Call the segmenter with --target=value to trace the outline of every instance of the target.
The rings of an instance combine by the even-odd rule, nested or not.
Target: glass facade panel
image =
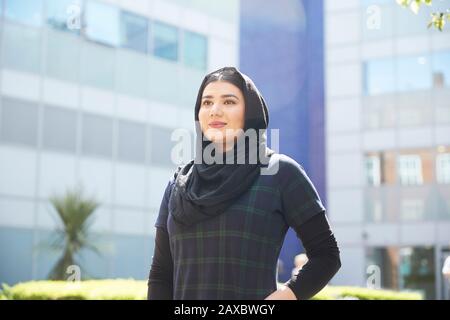
[[[115,53],[114,51],[94,43],[85,42],[82,47],[81,58],[81,82],[84,84],[111,90],[115,89]]]
[[[366,96],[362,98],[362,104],[364,111],[362,115],[363,124],[365,129],[369,129],[390,128],[395,127],[397,123],[397,114],[396,101],[392,94],[383,94],[385,95]]]
[[[83,114],[82,119],[82,153],[85,155],[102,156],[110,158],[112,157],[112,146],[113,128],[113,124],[112,119],[97,115],[89,114]]]
[[[367,95],[375,95],[398,92],[411,92],[427,90],[434,88],[445,88],[450,87],[450,52],[445,51],[432,54],[428,54],[409,56],[400,56],[395,59],[391,58],[376,59],[365,61],[364,66],[364,93]]]
[[[151,157],[150,159],[152,164],[169,167],[173,167],[176,165],[171,162],[171,151],[175,144],[171,139],[172,130],[167,128],[152,126],[150,132],[151,141],[150,142],[150,153]]]
[[[48,149],[61,151],[76,152],[76,140],[77,116],[76,112],[64,109],[59,107],[45,106],[44,110],[43,135],[43,147]]]
[[[118,159],[122,161],[129,161],[143,163],[145,162],[145,146],[146,128],[144,124],[128,121],[120,120],[118,124]]]
[[[82,5],[81,0],[46,0],[45,5],[46,3],[45,11],[46,9],[46,23],[54,29],[72,32],[79,34],[81,27],[81,15]]]
[[[398,77],[397,82],[397,87],[398,91],[409,91],[429,89],[432,87],[431,67],[430,58],[428,55],[423,55],[421,56],[399,57],[397,60]]]
[[[169,103],[177,105],[181,104],[182,99],[178,93],[181,89],[181,80],[178,65],[171,62],[150,57],[150,86],[149,88],[150,98],[164,103]]]
[[[392,5],[392,1],[388,0],[386,1],[364,1],[361,7],[362,9],[362,20],[361,18],[362,25],[361,27],[363,40],[384,39],[393,36],[394,31],[395,13],[395,9]]]
[[[3,98],[2,102],[0,130],[0,140],[4,142],[35,147],[37,146],[38,128],[38,104],[15,99],[7,98]]]
[[[395,92],[396,88],[395,79],[395,65],[393,59],[380,59],[378,60],[374,60],[368,61],[364,64],[365,84],[365,93],[368,95],[374,95]]]
[[[424,299],[435,299],[435,283],[436,279],[435,272],[435,256],[433,247],[400,247],[391,246],[387,247],[370,247],[366,249],[366,266],[376,266],[380,272],[377,275],[381,281],[380,287],[386,289],[414,291],[420,293]]]
[[[399,252],[398,248],[394,247],[379,248],[377,247],[368,247],[366,251],[366,266],[376,266],[380,272],[377,275],[380,283],[374,283],[375,287],[382,288],[398,290],[400,285],[398,277],[399,277],[398,271],[399,263]]]
[[[8,23],[4,23],[3,36],[3,64],[5,67],[27,72],[38,73],[40,72],[41,64],[41,52],[40,48],[41,36],[41,30],[16,24]]]
[[[141,52],[146,53],[148,52],[149,33],[148,20],[145,18],[128,12],[122,11],[120,15],[120,45],[125,48],[127,48]]]
[[[174,61],[178,60],[178,47],[179,43],[178,34],[178,30],[176,27],[163,23],[159,22],[155,22],[152,26],[153,44],[153,55],[166,59]]]
[[[428,34],[431,36],[431,34],[434,30],[430,28],[428,30],[427,26],[431,18],[430,16],[431,12],[434,12],[435,8],[434,4],[440,1],[433,1],[433,5],[432,9],[426,5],[422,5],[417,15],[413,13],[410,9],[403,8],[397,5],[396,1],[393,1],[395,8],[395,36],[421,35]]]
[[[394,97],[397,107],[398,121],[398,125],[403,127],[410,126],[418,126],[431,125],[433,122],[433,112],[432,95],[430,90],[420,90],[418,91],[412,91],[399,93]]]
[[[433,247],[407,247],[400,250],[400,259],[399,272],[400,288],[408,290],[420,291],[426,299],[435,299],[435,256]]]
[[[86,36],[90,39],[105,44],[117,47],[120,39],[119,26],[119,9],[115,7],[98,2],[92,1],[88,1],[86,5],[85,19],[86,23]]]
[[[47,29],[47,34],[46,65],[45,63],[46,73],[48,76],[72,82],[76,82],[79,80],[80,58],[81,39],[77,36],[72,34],[60,32],[52,29]]]
[[[192,67],[200,69],[206,69],[207,61],[207,38],[200,34],[192,32],[184,31],[183,48],[183,59],[185,64]]]
[[[130,95],[146,98],[149,96],[150,76],[150,72],[148,56],[140,54],[139,53],[127,50],[118,50],[116,67],[117,73],[117,89],[121,92]]]
[[[4,14],[7,19],[29,25],[36,26],[42,26],[42,16],[43,4],[42,0],[4,0],[5,11]]]
[[[446,87],[449,88],[450,86],[450,52],[437,52],[432,55],[432,71],[433,87],[438,88]]]

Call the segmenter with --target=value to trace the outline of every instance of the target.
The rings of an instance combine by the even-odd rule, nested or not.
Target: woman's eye
[[[203,101],[202,105],[208,106],[213,104],[211,103],[213,102],[207,100]],[[232,104],[236,104],[236,102],[232,100],[227,100],[223,103],[226,105]]]

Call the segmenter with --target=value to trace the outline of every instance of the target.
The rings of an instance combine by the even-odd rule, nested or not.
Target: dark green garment
[[[173,299],[263,299],[276,290],[276,279],[277,261],[288,227],[297,228],[313,216],[325,210],[313,185],[300,165],[290,157],[280,154],[274,154],[271,158],[268,169],[278,167],[278,172],[273,175],[260,175],[252,186],[244,193],[223,213],[200,222],[190,227],[181,227],[173,221],[167,204],[173,184],[173,178],[168,184],[155,226],[164,228],[168,232],[173,263]]]

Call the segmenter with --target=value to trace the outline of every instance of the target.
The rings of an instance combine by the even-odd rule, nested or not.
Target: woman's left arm
[[[303,300],[311,298],[319,292],[328,283],[341,267],[340,252],[336,241],[324,211],[317,214],[295,229],[297,236],[302,242],[305,249],[308,261],[298,273],[280,288],[268,296],[265,300]]]

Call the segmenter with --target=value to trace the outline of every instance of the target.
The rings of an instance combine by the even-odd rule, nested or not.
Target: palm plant
[[[92,222],[93,214],[99,204],[92,198],[85,198],[81,188],[73,190],[67,190],[63,196],[54,195],[49,199],[56,212],[60,224],[56,231],[56,239],[51,245],[52,249],[62,252],[61,257],[59,258],[49,274],[49,279],[56,280],[65,280],[67,276],[67,271],[70,265],[76,265],[80,266],[76,258],[77,254],[83,249],[89,249],[94,251],[98,254],[100,253],[98,249],[94,244],[89,234],[89,228]]]

